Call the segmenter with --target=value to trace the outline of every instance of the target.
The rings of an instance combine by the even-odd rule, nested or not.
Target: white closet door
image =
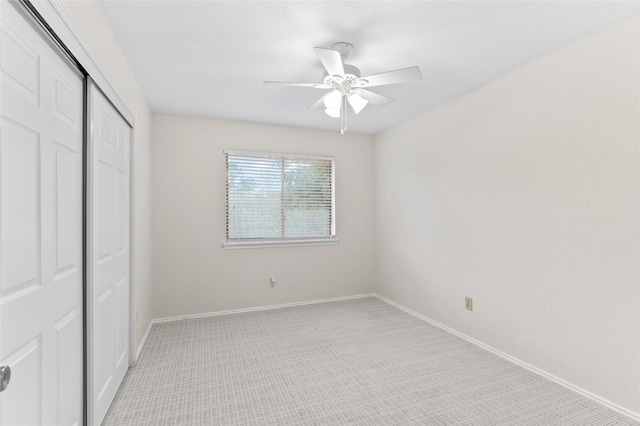
[[[90,248],[89,289],[89,376],[91,424],[98,425],[103,419],[127,371],[129,359],[129,306],[130,284],[130,188],[131,128],[97,88],[92,83],[90,91],[90,113],[92,128],[90,143],[90,201],[89,244]]]
[[[0,350],[0,363],[13,369],[9,387],[0,394],[0,425],[78,425],[82,423],[83,355],[82,336],[82,204],[83,76],[69,64],[41,31],[30,19],[22,15],[21,6],[2,0],[0,15],[0,108],[0,305],[1,309]]]

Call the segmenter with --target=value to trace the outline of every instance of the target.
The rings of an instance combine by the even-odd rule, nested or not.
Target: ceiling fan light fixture
[[[333,118],[340,118],[340,107],[333,109],[326,108],[325,111],[325,113],[329,116]]]
[[[368,100],[367,100],[363,98],[357,93],[353,93],[349,95],[348,100],[353,109],[356,114],[360,113],[368,103]]]
[[[339,110],[342,104],[342,95],[339,90],[333,90],[326,95],[325,96],[323,101],[326,109],[329,110]]]

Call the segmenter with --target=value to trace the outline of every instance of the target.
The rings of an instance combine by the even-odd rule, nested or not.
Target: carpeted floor
[[[345,301],[154,324],[136,367],[130,369],[102,425],[410,425],[537,425],[616,426],[640,424],[374,298],[364,298]]]

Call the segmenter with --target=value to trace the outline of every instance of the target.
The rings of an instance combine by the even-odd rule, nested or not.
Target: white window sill
[[[262,248],[280,247],[303,246],[330,245],[338,244],[339,240],[336,238],[330,238],[326,239],[311,239],[307,240],[303,239],[279,240],[258,240],[238,242],[227,242],[222,244],[223,249],[239,249]]]

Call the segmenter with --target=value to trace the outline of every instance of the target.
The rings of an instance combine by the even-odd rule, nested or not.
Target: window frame
[[[225,177],[224,181],[225,187],[224,193],[225,201],[225,242],[221,245],[225,249],[264,248],[270,247],[301,246],[334,245],[339,242],[336,232],[335,171],[336,167],[335,157],[330,156],[323,156],[300,154],[253,151],[223,150]],[[229,183],[228,158],[234,156],[240,156],[278,160],[290,159],[297,160],[322,160],[331,162],[331,235],[327,236],[309,237],[267,237],[245,238],[229,238],[229,208],[228,187]]]

